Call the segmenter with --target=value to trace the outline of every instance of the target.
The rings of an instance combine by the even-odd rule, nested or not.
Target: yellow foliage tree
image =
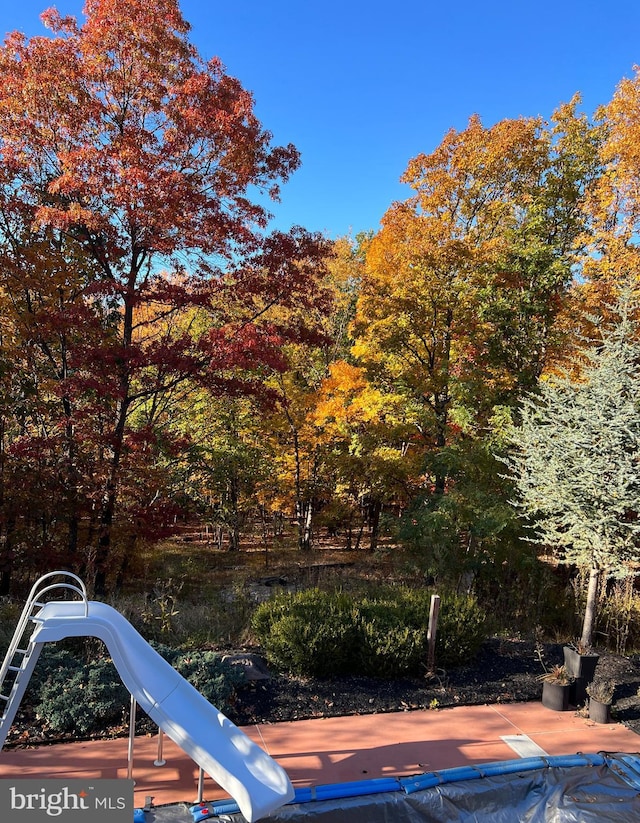
[[[586,206],[590,219],[590,235],[584,238],[591,252],[584,264],[584,284],[578,292],[584,308],[588,311],[606,312],[606,306],[614,304],[623,290],[638,293],[640,276],[640,246],[638,239],[640,228],[640,68],[632,78],[624,78],[619,84],[611,101],[600,109],[599,116],[601,174],[589,191]]]
[[[372,552],[377,547],[381,512],[384,504],[394,504],[396,510],[404,508],[419,487],[423,453],[416,445],[416,431],[411,418],[411,411],[401,395],[381,391],[368,380],[363,369],[339,359],[332,364],[316,395],[312,418],[318,432],[333,479],[334,495],[352,515],[346,518],[348,548],[358,548],[365,521],[370,525],[369,548]],[[359,511],[366,516],[361,517],[358,538],[353,540],[353,515]]]

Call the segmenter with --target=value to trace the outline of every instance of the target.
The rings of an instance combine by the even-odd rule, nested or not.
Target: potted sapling
[[[600,656],[588,645],[578,640],[576,643],[564,646],[564,664],[573,680],[570,697],[570,702],[574,705],[580,705],[586,701],[588,685],[594,680],[596,667]]]
[[[542,700],[542,704],[549,709],[556,711],[566,711],[569,707],[569,695],[572,679],[564,665],[555,665],[538,678],[543,682]]]
[[[605,724],[610,722],[611,716],[611,705],[616,684],[613,681],[605,679],[596,679],[585,688],[589,696],[589,715],[590,719],[597,723]]]

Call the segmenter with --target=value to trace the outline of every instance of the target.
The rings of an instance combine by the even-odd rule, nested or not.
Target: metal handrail
[[[33,584],[28,600],[28,602],[36,599],[37,594],[42,594],[46,591],[57,588],[71,588],[81,595],[82,600],[86,603],[88,599],[87,594],[86,587],[82,579],[73,573],[62,570],[57,570],[46,574],[42,576]],[[71,578],[77,582],[79,589],[69,584],[63,583],[53,584],[42,591],[38,592],[38,587],[46,580],[56,576],[61,576]]]
[[[73,591],[80,595],[83,599],[84,609],[84,618],[88,617],[88,600],[86,599],[85,592],[72,584],[62,583],[57,583],[46,587],[38,591],[31,604],[32,608],[37,605],[46,605],[40,602],[38,598],[50,591],[58,589],[65,589]]]
[[[4,681],[14,656],[19,647],[19,643],[23,636],[35,605],[40,605],[37,597],[40,597],[49,591],[59,588],[69,589],[80,595],[84,604],[84,616],[88,617],[88,599],[85,584],[77,575],[66,571],[58,570],[43,575],[33,584],[17,625],[0,670],[0,686]],[[40,588],[44,581],[55,576],[63,576],[74,579],[79,585],[79,587],[69,583],[62,583],[52,584],[44,588]]]

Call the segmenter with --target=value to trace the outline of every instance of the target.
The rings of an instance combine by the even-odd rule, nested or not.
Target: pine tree
[[[582,644],[589,646],[592,640],[598,585],[602,576],[621,578],[633,573],[640,554],[640,478],[639,455],[640,433],[640,367],[639,322],[634,317],[635,307],[625,295],[614,309],[615,326],[600,329],[600,340],[584,349],[574,364],[573,375],[553,376],[539,383],[539,395],[524,402],[521,424],[513,428],[510,437],[513,450],[507,461],[519,493],[518,509],[534,529],[534,540],[553,549],[559,562],[590,569],[589,586],[582,630]]]

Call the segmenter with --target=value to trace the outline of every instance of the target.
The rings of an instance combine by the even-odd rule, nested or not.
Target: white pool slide
[[[46,603],[30,619],[35,625],[30,641],[38,655],[42,644],[76,636],[95,636],[105,643],[124,684],[137,702],[155,723],[217,783],[234,798],[247,821],[252,823],[293,799],[294,791],[286,772],[261,748],[208,701],[145,641],[132,625],[115,609],[103,602],[55,601]]]

